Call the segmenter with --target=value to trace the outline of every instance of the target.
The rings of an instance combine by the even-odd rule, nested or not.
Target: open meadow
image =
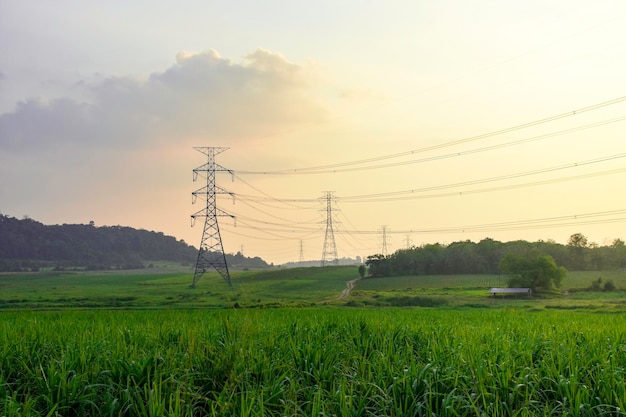
[[[546,295],[538,294],[531,299],[524,297],[503,299],[490,297],[488,288],[506,286],[506,278],[500,275],[434,275],[358,279],[348,297],[340,297],[348,282],[359,278],[357,267],[351,266],[298,268],[231,272],[232,284],[230,288],[216,272],[204,274],[195,288],[190,288],[194,272],[189,268],[169,267],[131,271],[58,272],[52,271],[38,273],[0,274],[0,309],[114,308],[137,309],[236,308],[298,307],[317,305],[380,306],[408,306],[501,307],[504,303],[513,302],[517,308],[593,308],[605,311],[620,311],[626,307],[626,271],[595,271],[569,272],[560,291]],[[586,291],[598,278],[615,283],[615,291]]]
[[[158,270],[116,271],[104,272],[50,272],[27,274],[10,274],[0,275],[0,308],[134,308],[219,308],[239,306],[253,307],[258,306],[300,306],[336,298],[346,286],[346,281],[358,277],[356,267],[330,267],[322,268],[286,269],[260,271],[237,271],[232,273],[232,288],[215,272],[205,274],[195,288],[189,288],[193,278],[193,269],[165,268]]]
[[[547,310],[531,312],[512,309],[418,309],[283,308],[198,311],[123,311],[3,312],[0,316],[0,415],[127,416],[377,416],[436,415],[440,416],[625,415],[626,326],[622,315]]]
[[[528,298],[492,298],[486,290],[500,278],[492,276],[407,277],[359,280],[348,297],[338,298],[347,281],[358,277],[354,267],[235,272],[231,289],[219,276],[206,276],[192,290],[190,271],[144,271],[140,273],[53,273],[1,276],[0,288],[0,416],[478,416],[626,415],[626,321],[624,317],[624,278],[621,273],[604,272],[602,276],[616,283],[617,292],[581,292],[576,289],[588,288],[598,273],[572,273],[566,294]]]

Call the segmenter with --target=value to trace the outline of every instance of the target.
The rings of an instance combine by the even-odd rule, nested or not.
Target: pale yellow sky
[[[44,224],[94,222],[98,225],[125,225],[163,232],[198,246],[202,231],[201,225],[190,228],[190,215],[202,207],[191,203],[191,192],[203,184],[191,182],[192,170],[206,162],[193,146],[223,146],[231,148],[217,157],[218,163],[238,173],[234,183],[227,174],[218,174],[218,184],[237,194],[237,199],[219,198],[219,207],[238,216],[236,228],[230,218],[219,219],[225,250],[280,263],[299,260],[301,248],[305,259],[321,259],[326,219],[322,197],[326,191],[335,191],[335,237],[339,257],[367,256],[382,250],[382,227],[386,227],[388,252],[408,245],[489,238],[503,241],[549,239],[564,243],[571,234],[579,232],[601,245],[626,236],[623,195],[626,103],[623,76],[626,71],[626,30],[621,22],[626,6],[615,1],[495,2],[489,1],[307,2],[182,2],[169,6],[141,2],[62,1],[44,5],[29,1],[0,3],[0,55],[12,58],[0,63],[0,213],[18,217],[28,215]],[[334,173],[276,175],[248,173],[333,165],[397,155],[365,164],[337,165]],[[494,135],[486,135],[540,120],[544,122]]]

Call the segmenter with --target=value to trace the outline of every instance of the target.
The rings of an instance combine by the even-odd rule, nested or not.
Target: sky
[[[206,186],[205,176],[193,181],[193,170],[207,164],[207,156],[194,147],[224,147],[215,157],[220,233],[225,252],[260,257],[270,263],[320,259],[335,247],[338,258],[390,253],[405,247],[470,240],[553,240],[564,245],[573,233],[583,233],[593,244],[610,245],[615,238],[626,239],[626,199],[623,186],[626,175],[626,28],[623,24],[626,4],[619,1],[421,1],[190,1],[0,0],[0,213],[19,218],[26,216],[46,224],[94,223],[98,226],[128,226],[161,232],[198,247],[204,230],[202,218],[191,228],[191,215],[207,206],[202,196],[192,205],[192,192]]]

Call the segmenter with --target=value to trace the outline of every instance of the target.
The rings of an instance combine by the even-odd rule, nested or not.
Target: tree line
[[[550,256],[556,264],[568,270],[590,270],[621,269],[626,267],[626,247],[623,240],[615,239],[610,245],[602,246],[590,242],[583,234],[577,233],[570,236],[567,244],[563,245],[550,240],[533,242],[521,240],[506,242],[502,242],[487,238],[476,243],[468,240],[455,242],[446,245],[437,243],[397,250],[394,254],[386,255],[378,254],[367,257],[366,264],[369,275],[376,277],[407,275],[472,274],[496,274],[501,272],[500,261],[508,254],[521,258],[535,258],[540,255]]]
[[[132,269],[143,268],[152,261],[165,261],[193,265],[197,258],[198,250],[185,242],[159,232],[150,231],[121,226],[106,226],[96,227],[93,223],[83,224],[45,225],[29,218],[18,219],[0,214],[0,271],[36,271],[44,267],[50,267],[58,269],[79,268],[94,270],[117,269]],[[246,258],[239,254],[227,256],[227,262],[241,267],[267,267],[267,263],[258,258]]]

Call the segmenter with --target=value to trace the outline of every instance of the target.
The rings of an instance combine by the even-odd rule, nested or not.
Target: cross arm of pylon
[[[194,223],[196,218],[199,217],[208,217],[213,215],[207,211],[209,210],[207,208],[203,208],[190,216],[192,220],[192,223]]]
[[[207,195],[211,193],[218,194],[226,194],[231,196],[233,200],[233,205],[235,201],[235,193],[216,185],[213,186],[214,190],[215,191],[211,191],[211,187],[207,185],[196,190],[192,192],[192,204],[195,204],[198,195]]]
[[[227,217],[231,217],[233,220],[235,228],[236,226],[236,216],[229,213],[219,208],[216,208],[216,215],[218,216]]]
[[[234,170],[229,169],[222,166],[213,162],[208,162],[194,169],[193,170],[193,181],[196,181],[199,173],[218,172],[227,172],[231,174],[231,178],[234,183],[235,175]]]

